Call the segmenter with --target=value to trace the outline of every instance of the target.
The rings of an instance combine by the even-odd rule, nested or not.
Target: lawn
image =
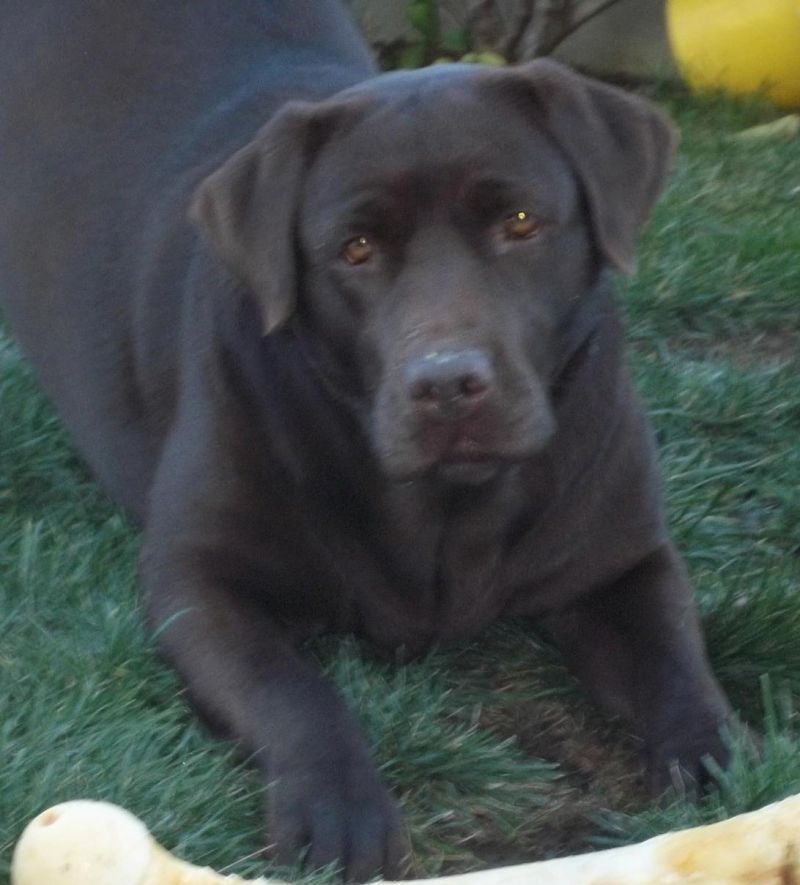
[[[403,802],[414,841],[419,872],[430,873],[561,854],[642,838],[668,828],[721,818],[800,790],[800,576],[800,142],[736,142],[731,134],[776,115],[767,106],[658,93],[685,133],[673,181],[642,241],[637,275],[619,285],[628,319],[632,361],[659,435],[671,524],[697,585],[715,669],[738,710],[766,736],[760,760],[738,745],[733,768],[696,808],[680,799],[655,807],[643,793],[636,744],[619,724],[600,719],[542,638],[520,623],[501,624],[478,642],[400,668],[374,662],[352,641],[327,640],[312,648],[364,721],[386,778]],[[159,839],[195,861],[245,875],[261,872],[261,785],[244,761],[205,735],[188,710],[177,678],[160,664],[142,624],[135,588],[136,535],[93,485],[8,337],[0,337],[0,880],[6,879],[13,842],[28,819],[49,804],[75,797],[108,798],[144,817]]]

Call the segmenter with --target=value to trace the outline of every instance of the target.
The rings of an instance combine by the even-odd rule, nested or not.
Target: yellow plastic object
[[[787,107],[800,106],[800,0],[667,0],[667,22],[673,53],[684,78],[693,89],[722,88],[739,95],[750,94],[765,89],[768,96],[778,104]]]

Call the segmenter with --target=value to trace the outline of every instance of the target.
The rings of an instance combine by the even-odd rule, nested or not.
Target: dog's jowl
[[[0,288],[5,316],[95,476],[144,529],[141,580],[148,617],[201,714],[252,756],[268,780],[268,838],[284,861],[308,844],[311,867],[339,860],[351,878],[400,875],[406,845],[402,819],[350,711],[296,648],[319,631],[356,633],[387,649],[411,654],[470,637],[502,614],[540,618],[596,701],[627,718],[644,740],[654,790],[675,762],[697,777],[704,754],[726,759],[718,731],[730,710],[708,667],[690,584],[665,529],[651,434],[625,365],[609,270],[632,268],[634,243],[665,181],[675,141],[669,123],[647,102],[543,60],[507,70],[455,64],[380,76],[342,5],[334,0],[125,0],[5,0],[0,11]]]

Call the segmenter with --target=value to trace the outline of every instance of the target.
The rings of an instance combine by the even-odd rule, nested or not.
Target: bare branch
[[[471,37],[473,49],[496,49],[501,31],[501,23],[496,0],[480,0],[472,8],[468,14],[466,22],[467,31]]]
[[[518,58],[520,46],[533,20],[536,2],[536,0],[523,0],[517,20],[505,42],[502,51],[503,56],[510,61],[516,61]]]
[[[544,55],[550,54],[570,36],[584,26],[590,21],[621,1],[619,0],[605,0],[590,12],[574,21],[562,30],[556,36],[541,47],[539,54]]]

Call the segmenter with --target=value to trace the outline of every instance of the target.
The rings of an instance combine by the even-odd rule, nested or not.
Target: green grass
[[[767,106],[659,95],[681,123],[685,137],[672,184],[642,242],[638,273],[620,286],[629,321],[633,367],[650,407],[659,437],[672,526],[698,586],[714,666],[737,707],[767,735],[760,759],[738,746],[733,768],[698,809],[679,801],[656,808],[643,796],[635,743],[620,726],[600,719],[547,645],[520,624],[502,624],[473,645],[400,668],[374,662],[352,642],[323,641],[315,650],[365,723],[380,765],[407,812],[421,872],[460,869],[584,850],[602,841],[623,842],[741,811],[800,790],[800,743],[792,698],[800,698],[800,187],[799,143],[737,144],[729,135],[775,114]],[[46,805],[72,797],[104,797],[122,803],[144,818],[162,841],[194,860],[243,874],[261,872],[261,784],[244,762],[204,735],[185,705],[178,680],[158,662],[142,624],[135,591],[136,536],[91,483],[9,339],[0,340],[0,882],[6,878],[12,844],[26,821]]]

